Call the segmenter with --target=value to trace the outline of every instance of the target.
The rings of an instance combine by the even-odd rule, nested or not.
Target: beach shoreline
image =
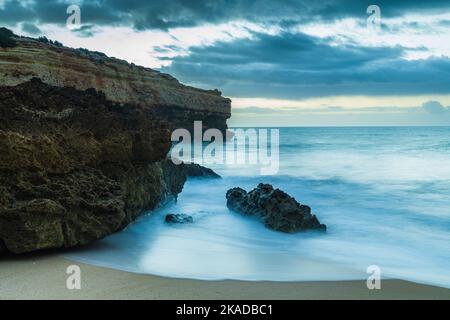
[[[276,300],[283,299],[287,300],[334,299],[344,300],[351,299],[373,300],[382,299],[450,299],[450,289],[400,280],[383,280],[381,290],[367,290],[366,280],[336,281],[279,282],[263,281],[245,281],[229,280],[213,281],[169,278],[144,274],[139,274],[85,264],[69,260],[56,253],[42,253],[20,256],[8,256],[0,259],[0,299],[70,299],[137,299],[212,300],[216,299],[227,300],[246,300],[261,299]],[[66,282],[69,275],[66,271],[69,265],[79,265],[81,270],[81,290],[69,290],[66,286]]]

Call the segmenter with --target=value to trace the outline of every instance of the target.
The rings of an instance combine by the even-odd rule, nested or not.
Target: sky
[[[171,74],[186,84],[208,89],[217,88],[233,101],[232,117],[228,124],[234,126],[337,126],[450,125],[450,1],[381,0],[372,2],[357,0],[333,0],[315,1],[293,0],[203,0],[130,0],[126,1],[112,0],[69,1],[61,0],[0,0],[0,25],[8,27],[18,34],[36,37],[43,35],[71,47],[83,47]],[[80,10],[80,22],[73,20],[73,11],[67,8],[76,4]]]

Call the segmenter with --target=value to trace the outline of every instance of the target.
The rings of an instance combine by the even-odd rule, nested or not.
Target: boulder
[[[272,185],[260,183],[254,190],[247,192],[240,188],[233,188],[228,190],[226,195],[227,203],[227,207],[231,210],[247,215],[255,216],[259,217],[266,226],[271,229],[282,232],[291,233],[308,230],[315,230],[326,231],[326,226],[320,223],[316,216],[311,213],[311,208],[298,202],[286,193],[279,189],[274,189]]]
[[[189,223],[193,223],[193,219],[191,216],[184,214],[167,214],[165,218],[165,222],[168,223],[175,223],[182,224]]]

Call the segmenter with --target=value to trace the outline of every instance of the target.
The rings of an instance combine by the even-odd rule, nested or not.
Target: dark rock
[[[191,216],[184,214],[167,214],[165,218],[165,222],[168,223],[178,223],[182,224],[187,223],[193,223],[193,219]]]
[[[260,183],[253,191],[247,192],[240,188],[233,188],[227,191],[226,197],[227,201],[227,207],[232,210],[244,214],[259,217],[268,228],[288,233],[309,230],[307,229],[315,230],[326,231],[326,226],[320,223],[315,215],[311,214],[311,210],[308,206],[298,203],[295,199],[279,189],[274,189],[272,185]]]
[[[18,44],[17,43],[14,39],[15,36],[13,32],[7,28],[1,27],[0,30],[0,47],[3,48],[12,48],[16,46]]]
[[[2,240],[0,238],[0,254],[4,252],[7,252],[7,249]]]
[[[170,147],[170,134],[166,123],[147,114],[142,108],[132,105],[123,106],[106,100],[105,95],[93,89],[83,91],[62,87],[54,87],[43,83],[38,78],[13,87],[0,86],[0,249],[17,253],[87,244],[122,229],[143,212],[153,209],[161,203],[175,198],[182,189],[186,178],[184,169],[165,159]]]
[[[190,177],[213,178],[218,179],[222,178],[221,177],[221,176],[214,172],[212,169],[201,166],[199,164],[191,163],[184,163],[183,165],[187,176]]]

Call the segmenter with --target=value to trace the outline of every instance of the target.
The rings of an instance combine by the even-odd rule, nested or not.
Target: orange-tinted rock
[[[81,90],[92,88],[103,92],[108,100],[119,103],[127,103],[157,110],[160,115],[169,117],[173,126],[180,127],[186,127],[196,120],[203,120],[205,127],[214,127],[222,130],[226,128],[226,119],[230,117],[231,107],[231,101],[221,96],[220,92],[216,90],[203,90],[183,85],[173,77],[155,70],[134,65],[122,60],[108,57],[102,54],[82,49],[74,49],[41,42],[35,39],[20,37],[15,37],[17,45],[11,48],[0,48],[0,84],[12,86],[28,81],[35,77],[52,86],[71,87]]]

